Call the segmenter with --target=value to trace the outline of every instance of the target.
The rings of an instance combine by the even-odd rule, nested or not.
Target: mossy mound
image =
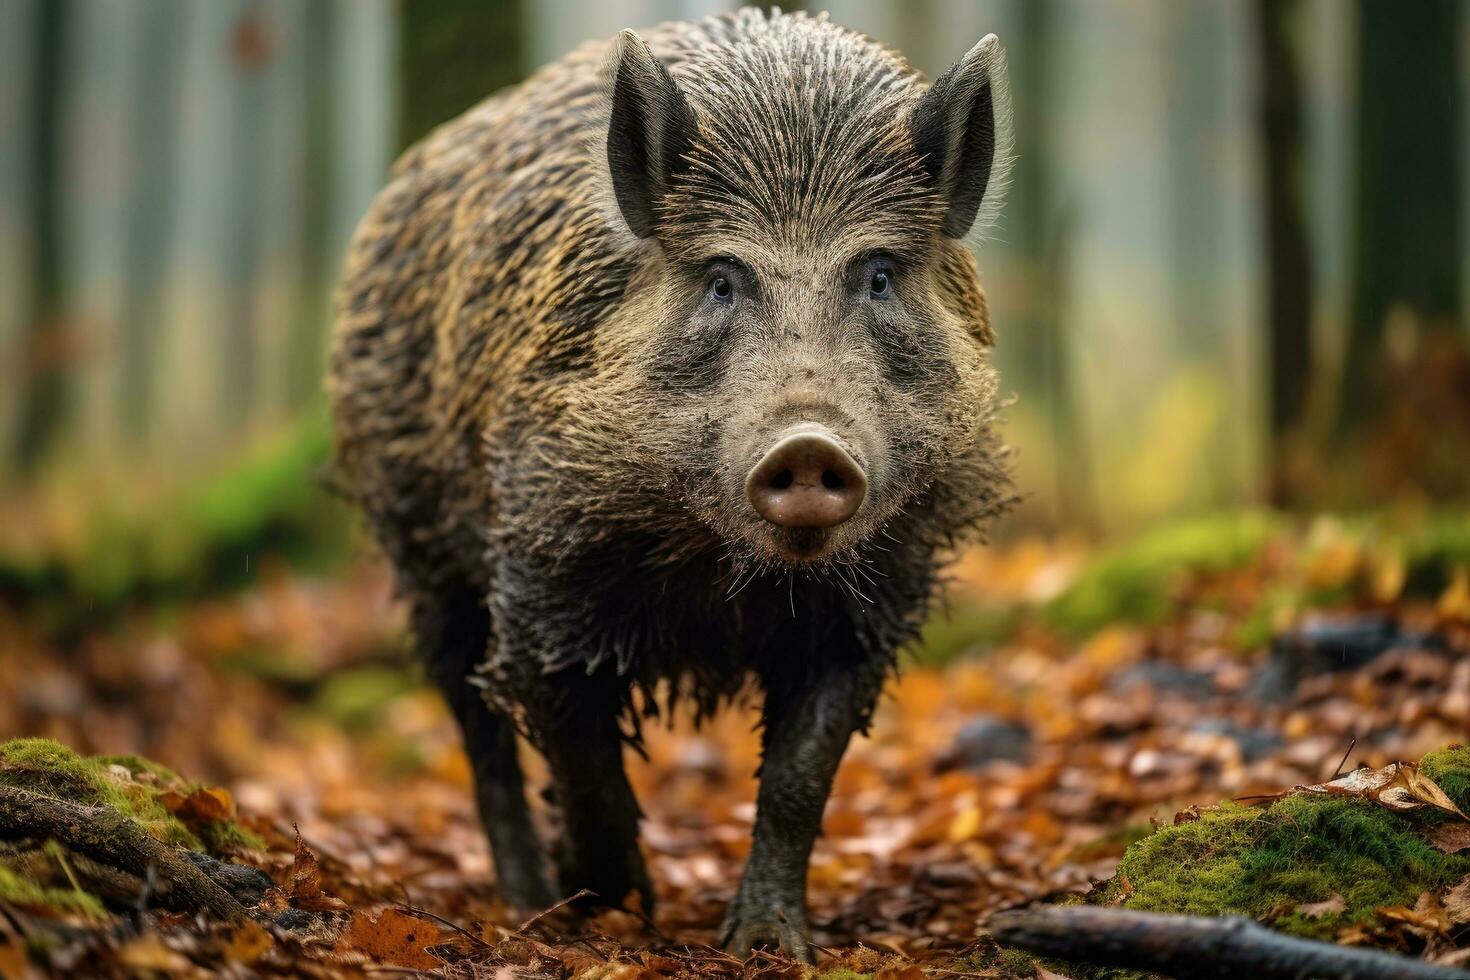
[[[130,603],[179,601],[238,588],[252,581],[263,561],[277,557],[296,567],[326,567],[348,554],[352,523],[348,509],[322,485],[331,440],[325,411],[313,410],[286,429],[247,448],[226,466],[161,483],[151,494],[94,504],[91,496],[74,502],[75,491],[63,485],[46,497],[67,502],[54,513],[42,510],[25,533],[0,532],[0,599],[19,605],[38,621],[60,631],[111,617]]]
[[[199,783],[187,780],[167,768],[134,755],[84,757],[58,742],[45,739],[16,739],[0,744],[0,785],[26,789],[53,797],[90,806],[104,805],[113,807],[160,841],[218,856],[244,849],[264,847],[260,839],[230,819],[181,819],[164,802],[170,793],[186,799],[204,788]]]
[[[1075,581],[1042,609],[1043,620],[1066,633],[1082,635],[1119,621],[1145,623],[1161,621],[1173,607],[1171,597],[1184,575],[1221,572],[1247,565],[1258,556],[1268,539],[1286,525],[1279,515],[1263,511],[1234,512],[1161,527],[1099,556],[1086,567]]]
[[[1161,829],[1129,846],[1114,877],[1094,899],[1136,910],[1209,916],[1241,914],[1255,918],[1271,918],[1276,929],[1324,939],[1346,926],[1373,921],[1380,907],[1414,904],[1423,892],[1452,885],[1470,873],[1470,854],[1445,854],[1428,842],[1423,831],[1438,816],[1394,811],[1365,798],[1298,792],[1260,808],[1227,803]],[[1426,757],[1420,769],[1458,799],[1470,788],[1470,750],[1455,748]],[[1327,902],[1340,895],[1342,909],[1325,906],[1304,913],[1300,907]]]
[[[1463,505],[1411,518],[1387,512],[1369,512],[1342,518],[1324,518],[1307,527],[1278,512],[1255,510],[1231,512],[1160,526],[1110,548],[1091,559],[1067,588],[1039,609],[1041,622],[1064,633],[1081,637],[1116,622],[1148,624],[1162,621],[1175,609],[1181,592],[1194,583],[1260,563],[1264,577],[1256,606],[1239,625],[1238,645],[1251,648],[1265,643],[1284,619],[1301,610],[1337,605],[1358,597],[1383,602],[1404,595],[1434,600],[1470,565],[1470,513]],[[1288,564],[1270,560],[1270,552],[1283,549],[1297,557]],[[1191,592],[1191,602],[1208,605],[1219,598],[1206,593]]]

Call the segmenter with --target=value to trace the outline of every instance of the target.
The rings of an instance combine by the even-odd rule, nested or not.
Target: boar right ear
[[[656,209],[661,197],[668,192],[672,178],[685,164],[685,157],[697,131],[696,120],[685,98],[662,63],[653,56],[645,41],[633,30],[623,30],[616,40],[612,68],[614,76],[607,154],[617,204],[632,233],[643,239],[655,233]]]
[[[935,81],[910,115],[909,132],[928,176],[946,205],[941,231],[951,238],[963,238],[978,221],[986,225],[999,213],[1011,155],[1010,103],[1004,50],[994,34],[985,37]]]

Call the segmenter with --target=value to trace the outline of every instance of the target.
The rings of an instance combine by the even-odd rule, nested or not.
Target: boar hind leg
[[[543,852],[531,822],[517,756],[515,734],[510,724],[486,705],[480,689],[469,682],[477,664],[484,658],[490,630],[489,613],[472,591],[463,590],[444,603],[417,602],[413,617],[414,632],[429,673],[444,695],[463,732],[465,748],[472,765],[478,810],[491,847],[500,893],[509,904],[524,909],[543,909],[554,901],[545,873]]]
[[[540,747],[547,760],[551,778],[548,794],[560,815],[561,837],[554,848],[561,894],[568,897],[586,888],[596,897],[581,904],[624,907],[631,891],[636,892],[645,913],[652,913],[653,890],[638,843],[639,808],[625,774],[622,755],[623,746],[615,709],[597,698],[595,704],[574,696],[537,724]]]
[[[809,860],[836,770],[853,733],[864,725],[883,682],[883,671],[863,664],[835,665],[826,670],[811,665],[812,658],[797,657],[761,674],[765,691],[763,752],[752,850],[740,885],[726,916],[721,941],[733,953],[743,956],[760,947],[779,948],[798,960],[812,962],[806,911],[806,880]]]

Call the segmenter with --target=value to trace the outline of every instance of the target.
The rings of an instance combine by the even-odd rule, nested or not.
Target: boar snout
[[[785,528],[831,528],[849,520],[860,508],[866,495],[867,479],[864,471],[829,430],[815,423],[803,423],[786,430],[749,473],[745,485],[747,499],[764,520]]]

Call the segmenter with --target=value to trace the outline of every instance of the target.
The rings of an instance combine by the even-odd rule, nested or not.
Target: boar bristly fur
[[[764,760],[752,856],[726,922],[724,941],[739,952],[771,943],[808,958],[804,872],[836,766],[852,733],[865,727],[882,683],[926,617],[944,555],[1010,502],[1003,450],[993,432],[992,328],[965,236],[994,216],[1008,161],[1009,135],[1003,54],[992,36],[929,86],[894,52],[820,18],[745,10],[586,46],[442,127],[405,155],[355,236],[330,360],[337,466],[391,560],[412,607],[415,639],[464,730],[501,888],[511,901],[533,907],[588,887],[606,904],[653,895],[637,843],[638,810],[622,768],[622,745],[639,737],[637,712],[683,696],[705,712],[752,681],[764,692]],[[838,523],[767,520],[748,498],[747,475],[784,433],[810,431],[865,478],[861,507]],[[529,817],[516,758],[516,731],[546,756],[559,825],[552,887]]]

